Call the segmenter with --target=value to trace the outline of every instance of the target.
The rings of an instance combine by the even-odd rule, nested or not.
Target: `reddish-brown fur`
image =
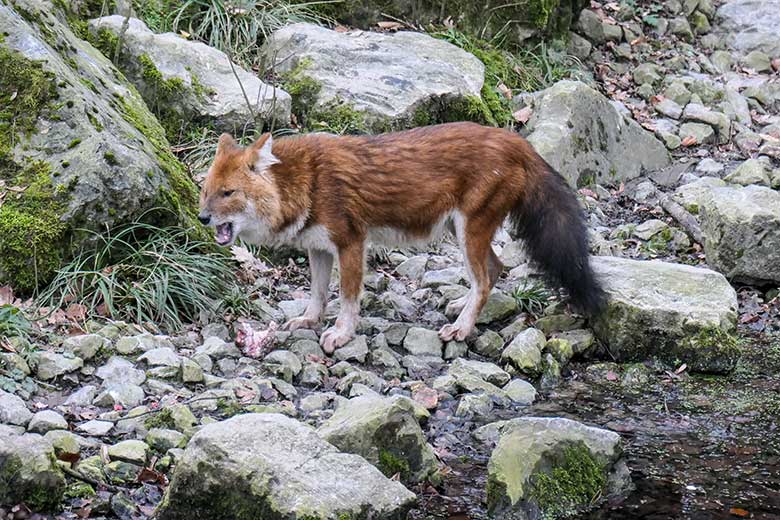
[[[557,184],[549,193],[545,176],[556,175],[525,140],[516,133],[469,123],[453,123],[376,136],[334,136],[317,133],[273,141],[273,155],[279,162],[271,165],[263,172],[251,171],[249,166],[257,161],[268,134],[246,149],[238,148],[228,136],[222,136],[216,157],[203,186],[200,207],[218,219],[244,211],[247,201],[253,201],[258,217],[269,222],[273,233],[282,233],[305,214],[302,232],[315,226],[324,226],[337,250],[342,282],[341,299],[357,300],[361,291],[365,245],[370,230],[376,228],[394,228],[410,237],[425,238],[440,219],[454,211],[463,216],[465,253],[476,289],[475,312],[479,312],[501,271],[501,265],[491,248],[491,238],[507,216],[524,204],[542,208],[537,218],[551,218],[543,207],[546,196],[554,206],[562,197],[567,208],[557,220],[563,225],[573,218],[569,196],[561,192]],[[442,329],[443,339],[462,338],[474,328],[467,318],[458,330]],[[236,191],[226,198],[225,191]]]

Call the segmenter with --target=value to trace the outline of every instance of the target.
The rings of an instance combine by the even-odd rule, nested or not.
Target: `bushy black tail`
[[[605,307],[605,294],[594,274],[589,263],[589,251],[586,226],[583,213],[573,191],[562,176],[541,158],[536,156],[534,168],[529,168],[529,177],[520,199],[510,213],[510,222],[518,238],[523,239],[531,259],[546,276],[551,284],[562,287],[567,290],[575,306],[588,315],[594,315]]]

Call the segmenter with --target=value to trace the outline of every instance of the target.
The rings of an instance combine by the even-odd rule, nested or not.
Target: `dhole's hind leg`
[[[325,353],[330,354],[336,349],[350,341],[354,336],[359,318],[360,302],[360,297],[363,281],[364,245],[362,241],[358,241],[339,248],[340,296],[340,309],[335,325],[324,332],[320,338],[320,343]]]
[[[303,328],[312,328],[318,324],[327,304],[327,297],[334,258],[332,254],[325,251],[309,249],[309,261],[311,276],[311,298],[303,315],[292,319],[285,323],[283,327],[286,330],[292,331]]]
[[[458,317],[454,323],[446,325],[440,329],[439,334],[444,341],[456,340],[461,342],[473,331],[477,318],[487,299],[492,286],[500,273],[500,263],[493,252],[490,244],[495,229],[486,222],[481,222],[471,219],[464,223],[461,217],[456,223],[456,228],[459,242],[463,251],[467,269],[471,283],[471,287]],[[457,299],[450,304],[460,304]]]
[[[488,247],[488,269],[491,290],[500,276],[504,267],[500,260],[491,247]],[[445,311],[445,315],[449,317],[457,315],[462,312],[468,301],[471,291],[465,295],[453,300],[447,304]],[[474,281],[471,275],[470,267],[466,266],[469,271],[469,276],[472,286],[474,286]],[[463,250],[464,259],[467,258],[464,245]]]

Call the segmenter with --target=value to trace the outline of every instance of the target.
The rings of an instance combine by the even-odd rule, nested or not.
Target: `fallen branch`
[[[676,202],[668,195],[657,191],[660,206],[680,224],[696,242],[703,245],[705,240],[703,231],[695,217],[682,206]]]
[[[87,476],[80,472],[63,465],[61,468],[63,472],[67,475],[71,477],[89,484],[95,487],[103,487],[110,491],[115,493],[121,491],[120,488],[108,483],[99,481]]]

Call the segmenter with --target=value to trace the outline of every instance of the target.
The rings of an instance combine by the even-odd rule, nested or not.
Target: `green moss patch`
[[[390,451],[386,449],[380,449],[379,454],[379,458],[377,466],[382,473],[389,478],[397,474],[399,474],[402,480],[405,481],[410,477],[410,467],[408,462],[402,458],[394,454]]]
[[[544,518],[562,518],[569,517],[590,506],[599,499],[607,483],[607,471],[583,443],[577,443],[566,447],[561,453],[549,461],[550,466],[548,470],[536,473],[531,479],[530,498],[536,502],[542,512]]]

